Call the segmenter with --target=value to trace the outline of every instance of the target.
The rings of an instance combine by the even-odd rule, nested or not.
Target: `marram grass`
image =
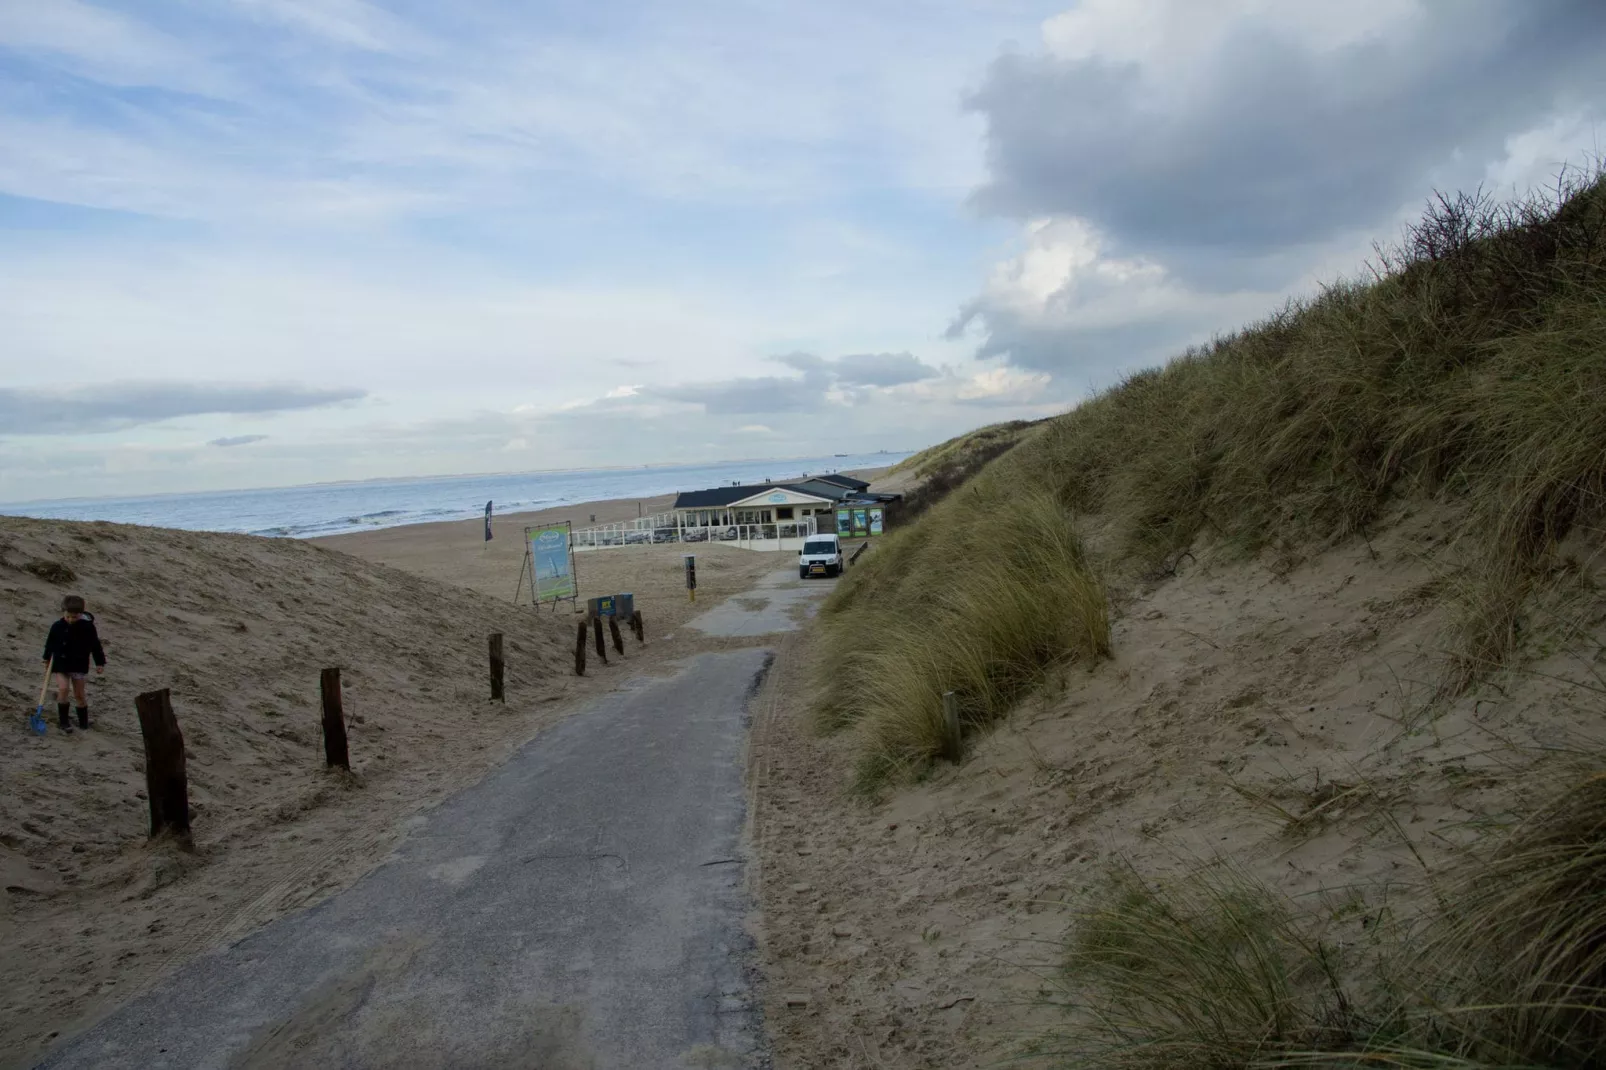
[[[1058,418],[1026,428],[1002,425],[933,449],[920,463],[964,476],[972,467],[948,460],[1015,443],[902,530],[880,541],[827,604],[822,723],[860,733],[860,772],[868,783],[925,766],[941,749],[940,694],[958,691],[969,729],[994,721],[1055,665],[1095,660],[1109,650],[1105,583],[1164,573],[1182,552],[1200,549],[1296,561],[1305,545],[1367,535],[1393,499],[1433,497],[1453,504],[1443,533],[1457,548],[1458,573],[1441,587],[1455,602],[1454,666],[1445,684],[1450,694],[1506,663],[1520,642],[1523,613],[1571,534],[1598,534],[1606,514],[1606,181],[1596,174],[1560,184],[1554,195],[1501,206],[1477,195],[1440,199],[1394,250],[1382,254],[1371,279],[1340,283],[1159,368],[1138,373]],[[1100,527],[1100,559],[1095,568],[1076,535],[1083,517]]]

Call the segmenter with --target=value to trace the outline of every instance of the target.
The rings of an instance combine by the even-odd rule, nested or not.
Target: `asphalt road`
[[[501,768],[420,818],[392,858],[351,888],[308,911],[279,920],[241,942],[203,956],[49,1055],[41,1065],[50,1068],[429,1067],[625,1070],[767,1066],[744,919],[750,909],[742,888],[746,704],[768,661],[766,651],[743,649],[691,658],[674,678],[636,681],[532,740]]]
[[[741,596],[730,598],[688,622],[689,627],[713,636],[725,638],[748,638],[799,630],[804,622],[817,608],[817,601],[837,585],[835,580],[800,578],[789,569],[761,578],[754,589]]]

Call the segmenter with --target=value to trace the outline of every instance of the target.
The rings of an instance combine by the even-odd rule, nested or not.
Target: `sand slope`
[[[1192,560],[1120,604],[1114,627],[1114,658],[1092,670],[1073,669],[973,747],[966,760],[872,804],[848,795],[849,740],[815,737],[808,720],[807,639],[778,660],[756,721],[753,766],[769,1021],[778,1068],[954,1068],[996,1065],[1057,1020],[1062,941],[1082,898],[1115,865],[1129,865],[1152,880],[1224,857],[1313,910],[1332,911],[1331,940],[1357,944],[1380,915],[1403,918],[1428,901],[1427,877],[1446,873],[1478,834],[1503,827],[1577,774],[1581,761],[1600,753],[1601,662],[1606,661],[1606,618],[1593,598],[1535,605],[1524,621],[1529,661],[1447,706],[1427,706],[1445,667],[1443,585],[1455,558],[1442,539],[1445,517],[1425,509],[1375,536],[1297,561],[1202,566]],[[1569,568],[1599,569],[1582,551]]]
[[[299,541],[0,517],[0,631],[7,639],[0,664],[0,705],[8,741],[0,751],[0,872],[5,888],[0,927],[0,1051],[23,1063],[52,1032],[70,1027],[188,955],[340,885],[377,860],[420,804],[471,777],[555,715],[555,700],[583,683],[570,675],[571,618],[547,616]],[[38,738],[25,731],[25,718],[36,702],[44,634],[66,592],[82,594],[96,615],[110,662],[105,678],[91,680],[94,731]],[[148,844],[142,751],[133,696],[168,686],[187,745],[196,852]],[[318,711],[319,669],[342,666],[354,777],[325,771]],[[488,701],[486,634],[506,633],[509,703],[497,708]]]

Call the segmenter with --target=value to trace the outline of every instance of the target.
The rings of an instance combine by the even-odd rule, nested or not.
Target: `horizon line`
[[[397,483],[412,480],[444,480],[629,471],[735,464],[777,463],[800,460],[821,459],[813,456],[794,455],[782,457],[726,458],[708,461],[688,461],[635,464],[600,465],[592,467],[508,470],[430,475],[382,476],[364,478],[184,491],[162,491],[143,494],[99,495],[50,499],[31,499],[0,502],[0,509],[24,506],[46,506],[109,501],[190,497],[205,495],[326,488],[382,483]],[[912,454],[918,450],[892,449],[842,455],[850,458],[891,454]]]

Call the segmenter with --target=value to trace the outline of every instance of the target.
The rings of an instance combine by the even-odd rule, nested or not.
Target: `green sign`
[[[839,537],[849,537],[853,534],[851,511],[845,508],[836,510],[837,530]]]
[[[531,553],[533,595],[537,603],[576,598],[577,591],[572,564],[569,525],[526,529]]]

